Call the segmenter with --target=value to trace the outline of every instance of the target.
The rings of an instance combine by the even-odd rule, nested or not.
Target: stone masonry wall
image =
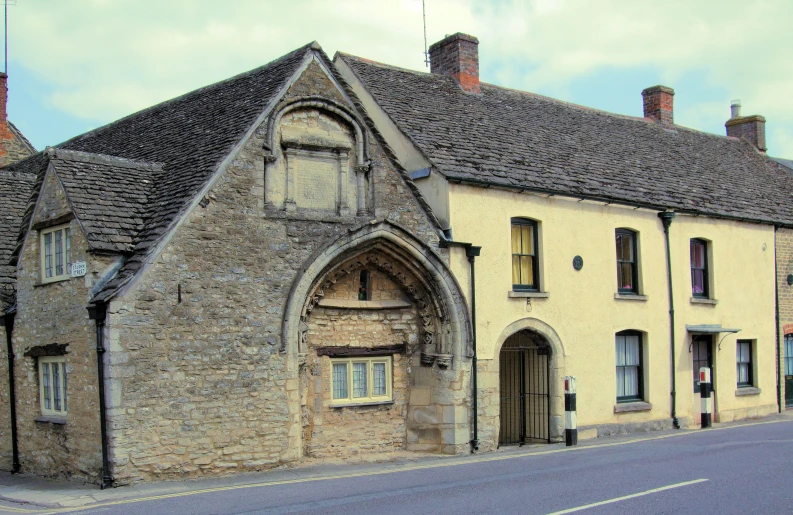
[[[12,469],[12,452],[11,429],[10,406],[9,379],[7,361],[6,326],[0,326],[0,470],[9,471]]]
[[[72,261],[86,261],[88,272],[86,276],[41,285],[40,250],[38,231],[31,232],[20,257],[18,272],[18,310],[13,333],[14,341],[19,447],[22,472],[45,476],[71,477],[96,482],[101,475],[101,454],[94,322],[89,320],[86,308],[92,287],[114,261],[112,257],[93,255],[87,252],[88,245],[77,221],[73,219],[70,223]],[[68,345],[66,357],[68,380],[68,412],[64,423],[54,423],[42,418],[39,395],[37,358],[24,356],[31,348],[54,343]],[[70,211],[65,194],[55,176],[51,173],[44,183],[34,223],[67,215]]]
[[[778,228],[776,232],[775,247],[776,251],[779,321],[778,333],[779,337],[779,360],[777,365],[779,376],[779,395],[783,408],[785,404],[785,393],[784,356],[784,335],[793,333],[793,286],[788,284],[788,275],[793,274],[793,229]]]
[[[289,354],[280,354],[281,326],[289,290],[314,251],[353,228],[372,220],[372,213],[362,217],[284,211],[264,208],[264,150],[266,123],[256,130],[206,197],[209,203],[190,212],[164,249],[127,293],[110,304],[108,326],[111,442],[112,468],[117,482],[205,476],[262,469],[302,457],[298,370],[289,364]],[[371,157],[376,209],[429,243],[438,242],[434,230],[405,184],[373,140]],[[292,87],[286,97],[321,94],[344,102],[318,66],[311,65]],[[176,294],[181,286],[182,303]]]
[[[364,452],[386,452],[404,449],[406,441],[406,418],[409,395],[409,362],[407,358],[418,352],[418,313],[414,306],[398,309],[357,309],[315,308],[309,318],[307,370],[307,395],[306,448],[309,456],[349,456]],[[406,343],[408,352],[393,355],[393,403],[375,406],[332,407],[331,374],[331,359],[326,356],[317,356],[316,348],[323,346],[341,346],[370,348]],[[380,272],[370,271],[371,297],[369,305],[385,300],[404,300],[404,295],[394,283]],[[337,282],[332,289],[325,293],[325,298],[340,300],[357,300],[360,274],[354,273]],[[417,364],[419,359],[418,353],[414,358]]]

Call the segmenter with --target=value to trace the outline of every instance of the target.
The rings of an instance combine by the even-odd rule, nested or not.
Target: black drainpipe
[[[9,392],[11,428],[12,452],[12,468],[11,473],[16,474],[20,472],[20,467],[18,448],[17,425],[15,387],[15,375],[14,373],[15,359],[12,340],[12,335],[14,324],[14,314],[5,314],[0,320],[0,325],[5,326],[7,345],[8,368],[9,378]]]
[[[89,319],[94,320],[96,325],[96,345],[98,376],[98,385],[100,417],[101,444],[102,456],[102,480],[100,486],[101,490],[113,486],[113,480],[109,470],[108,445],[106,414],[105,388],[104,373],[104,361],[103,356],[105,352],[103,333],[106,317],[106,303],[98,303],[87,307],[89,315]]]
[[[780,339],[780,322],[779,299],[779,282],[778,271],[777,254],[776,249],[777,233],[778,227],[774,225],[774,248],[775,270],[775,310],[776,332],[775,359],[776,367],[776,392],[777,396],[778,412],[781,413],[784,411],[782,401],[780,375],[780,354],[782,342]]]
[[[473,438],[470,443],[472,450],[475,451],[479,449],[478,430],[478,398],[477,375],[477,350],[476,327],[475,263],[475,258],[480,255],[481,247],[468,244],[465,248],[466,250],[466,255],[470,264],[471,290],[472,333],[472,344],[473,348],[472,365],[472,400],[473,422]]]
[[[481,246],[475,246],[470,243],[459,242],[442,239],[438,245],[442,248],[447,248],[453,245],[464,247],[470,265],[471,287],[471,306],[472,328],[472,345],[473,349],[472,364],[472,401],[473,437],[470,443],[473,452],[477,450],[479,446],[478,433],[478,409],[477,376],[477,352],[476,329],[476,310],[475,275],[475,258],[480,255],[481,250]]]
[[[676,213],[669,211],[657,213],[662,222],[665,236],[667,272],[670,325],[670,338],[672,361],[671,367],[672,377],[671,404],[671,415],[674,428],[679,429],[680,425],[676,413],[676,357],[675,324],[673,294],[672,271],[669,232],[669,228]]]

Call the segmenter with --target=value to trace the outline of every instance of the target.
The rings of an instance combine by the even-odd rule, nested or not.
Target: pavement
[[[267,471],[218,478],[135,484],[102,490],[96,485],[60,480],[47,479],[23,474],[14,475],[0,471],[0,511],[44,513],[49,510],[66,511],[82,508],[127,504],[150,500],[184,497],[204,493],[243,489],[271,485],[311,482],[333,479],[363,477],[412,470],[436,468],[508,459],[535,454],[548,454],[582,451],[586,449],[625,445],[637,442],[672,438],[701,431],[701,429],[683,429],[641,433],[637,433],[580,441],[577,447],[565,447],[563,443],[506,447],[493,452],[461,456],[417,455],[410,453],[400,453],[385,460],[377,456],[365,456],[341,463],[315,460],[292,466],[284,466]],[[793,420],[793,410],[762,418],[714,425],[713,430],[722,430],[731,428]]]

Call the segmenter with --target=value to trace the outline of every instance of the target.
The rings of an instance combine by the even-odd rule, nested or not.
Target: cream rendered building
[[[478,437],[482,449],[510,443],[561,438],[564,426],[563,375],[577,377],[579,432],[586,437],[699,423],[700,397],[695,376],[701,366],[712,367],[716,421],[762,416],[779,410],[775,361],[780,356],[775,323],[775,225],[789,224],[790,210],[783,196],[791,184],[782,168],[764,155],[763,126],[742,138],[708,135],[673,124],[673,90],[659,85],[644,91],[644,117],[636,118],[605,113],[531,94],[479,83],[477,38],[457,33],[430,47],[432,74],[418,73],[339,54],[334,61],[443,224],[452,249],[451,266],[464,291],[471,292],[472,267],[465,249],[482,247],[474,265],[476,314]],[[534,244],[523,248],[514,234],[526,227],[537,234]],[[755,124],[763,117],[732,118],[728,125]],[[628,252],[620,254],[619,242],[626,237]],[[523,270],[512,265],[529,259]]]

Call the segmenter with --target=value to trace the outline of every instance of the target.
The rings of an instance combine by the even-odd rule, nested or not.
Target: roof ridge
[[[71,138],[54,146],[60,147],[94,135],[102,131],[154,110],[169,104],[174,103],[191,95],[200,93],[246,76],[252,75],[261,70],[293,57],[301,52],[305,53],[311,50],[316,41],[304,45],[280,57],[262,65],[247,71],[184,93],[170,99],[166,100],[132,113],[106,124]]]
[[[674,124],[670,127],[664,126],[653,120],[642,116],[627,115],[563,100],[538,93],[504,86],[487,82],[480,82],[481,86],[498,89],[504,91],[531,97],[585,112],[589,112],[631,121],[642,122],[648,125],[657,125],[660,129],[673,130],[683,130],[711,137],[726,139],[734,139],[727,136],[700,130],[682,125]],[[338,53],[343,59],[348,58],[366,64],[408,73],[422,77],[446,82],[454,79],[446,75],[436,74],[400,67],[345,53],[339,51]]]
[[[44,150],[51,159],[60,160],[67,160],[91,163],[96,164],[104,164],[149,171],[163,171],[164,163],[159,162],[135,160],[107,154],[96,153],[52,147],[48,147]]]

